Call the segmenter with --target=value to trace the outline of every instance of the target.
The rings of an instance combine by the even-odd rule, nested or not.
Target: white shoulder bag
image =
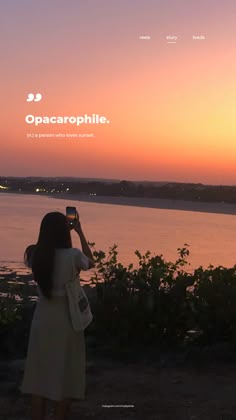
[[[83,289],[80,284],[79,277],[75,267],[74,260],[72,256],[72,265],[73,269],[72,280],[71,280],[65,284],[69,305],[69,310],[71,318],[73,329],[76,331],[82,331],[87,328],[88,325],[92,322],[93,318],[88,300],[86,295]]]

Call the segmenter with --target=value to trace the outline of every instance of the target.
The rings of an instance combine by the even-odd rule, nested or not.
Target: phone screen
[[[74,207],[68,207],[70,206],[66,207],[66,216],[68,221],[70,225],[74,225],[76,221],[77,217],[76,208]]]

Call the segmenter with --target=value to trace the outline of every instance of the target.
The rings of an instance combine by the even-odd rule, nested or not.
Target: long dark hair
[[[72,246],[69,223],[68,222],[66,216],[59,212],[52,212],[47,214],[46,214],[42,220],[37,244],[28,246],[25,251],[24,258],[26,265],[31,268],[34,275],[34,279],[38,284],[42,293],[45,297],[50,299],[52,295],[52,279],[54,264],[55,248],[71,248]]]

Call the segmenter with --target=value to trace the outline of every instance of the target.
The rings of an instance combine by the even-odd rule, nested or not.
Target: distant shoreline
[[[31,193],[14,191],[16,192],[0,192],[0,194],[32,195],[72,201],[78,201],[92,203],[113,205],[130,206],[149,208],[158,209],[188,211],[210,213],[230,215],[236,215],[236,204],[208,202],[200,202],[179,200],[137,197],[111,196],[107,196],[80,194],[71,194],[61,193],[57,194],[47,193]]]
[[[95,196],[75,194],[61,194],[60,196],[54,195],[50,196],[57,199],[64,199],[74,201],[79,201],[91,203],[107,204],[112,205],[131,206],[148,208],[170,210],[192,211],[197,212],[215,213],[219,214],[232,215],[236,215],[236,204],[220,203],[216,203],[196,202],[179,200],[165,199],[150,198],[140,197],[126,197],[118,196],[120,197],[108,196]]]

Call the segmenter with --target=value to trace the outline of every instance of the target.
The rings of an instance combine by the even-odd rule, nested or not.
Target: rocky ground
[[[162,366],[158,363],[146,363],[142,362],[130,363],[124,363],[98,358],[88,358],[87,365],[87,396],[85,400],[80,402],[74,401],[71,407],[71,420],[80,420],[92,418],[107,420],[143,419],[157,420],[236,420],[236,363],[213,363],[200,368],[200,364],[177,367],[171,366],[171,363]],[[24,359],[8,362],[0,362],[0,420],[30,420],[30,396],[22,395],[19,390],[24,367]],[[52,418],[53,405],[48,401],[47,406],[47,419]],[[125,405],[128,407],[114,407],[119,405]],[[106,405],[113,405],[113,407],[104,407]]]

